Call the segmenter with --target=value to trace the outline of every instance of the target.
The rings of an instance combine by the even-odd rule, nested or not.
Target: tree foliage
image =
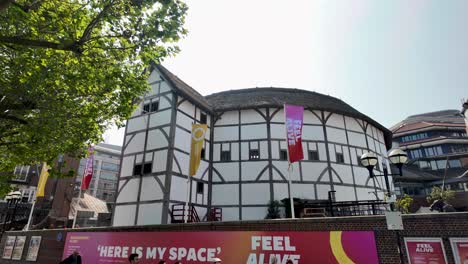
[[[84,149],[84,145],[101,141],[103,132],[112,124],[122,125],[134,110],[136,99],[148,89],[146,67],[152,60],[157,62],[178,52],[176,42],[187,33],[183,27],[187,6],[177,0],[0,0],[0,86],[0,171],[11,171],[16,164],[29,164],[44,161],[51,163],[60,153],[68,153]]]
[[[455,197],[455,191],[446,189],[442,191],[442,190],[440,187],[436,186],[434,187],[433,187],[430,194],[426,197],[426,201],[427,199],[428,203],[432,203],[437,200],[441,200],[445,202],[448,202]]]
[[[404,194],[404,196],[396,200],[395,204],[398,210],[403,213],[406,214],[408,214],[412,201],[413,203],[413,198],[411,198],[408,194]]]
[[[282,205],[279,201],[275,200],[273,200],[268,203],[268,205],[267,214],[265,218],[266,219],[276,219],[281,218],[281,212],[280,207],[281,209]]]

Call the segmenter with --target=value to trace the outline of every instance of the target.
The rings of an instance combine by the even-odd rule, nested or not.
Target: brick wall
[[[327,231],[338,230],[349,231],[370,230],[374,231],[380,263],[400,263],[400,257],[398,251],[398,237],[401,244],[404,263],[408,263],[404,247],[403,237],[442,237],[448,261],[450,264],[454,263],[450,246],[449,237],[468,237],[468,213],[443,213],[445,214],[403,215],[404,230],[396,232],[387,230],[385,217],[381,216],[353,217],[341,217],[329,218],[269,220],[255,221],[184,224],[149,226],[140,227],[79,229],[79,231],[99,232],[110,231],[117,232],[140,231],[208,231],[212,230],[227,231]],[[42,241],[37,263],[46,264],[59,262],[63,251],[67,230],[49,230],[22,232],[6,232],[2,238],[0,245],[0,252],[3,252],[3,246],[7,235],[27,235],[27,240],[22,259],[26,257],[30,237],[36,235],[42,236]],[[0,263],[32,263],[24,261],[11,261],[0,259]]]

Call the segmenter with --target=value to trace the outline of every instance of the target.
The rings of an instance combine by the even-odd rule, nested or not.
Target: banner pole
[[[184,209],[184,222],[187,223],[188,221],[189,214],[189,210],[188,206],[190,193],[190,186],[191,176],[188,176],[187,183],[187,192],[186,201]]]
[[[78,208],[80,203],[82,191],[81,187],[80,185],[80,189],[78,198],[75,211],[74,218],[72,226],[72,230],[73,229],[75,228],[76,220],[77,220]]]
[[[295,217],[295,213],[294,204],[292,196],[292,191],[291,184],[292,186],[291,177],[292,164],[289,164],[288,171],[289,178],[288,181],[288,188],[289,196],[291,211],[291,216],[293,220]]]
[[[33,212],[35,207],[35,203],[36,203],[37,198],[36,196],[34,201],[33,201],[32,205],[28,219],[28,221],[26,225],[25,231],[29,231],[29,227],[31,223],[32,219]]]

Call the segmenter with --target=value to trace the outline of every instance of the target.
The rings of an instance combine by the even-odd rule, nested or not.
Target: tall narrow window
[[[229,151],[222,151],[221,154],[221,161],[230,161],[231,159],[231,152]]]
[[[336,162],[339,163],[344,163],[344,157],[342,153],[336,153]]]
[[[205,113],[201,113],[200,119],[200,123],[203,124],[207,124],[207,115]]]
[[[205,149],[204,147],[201,151],[201,159],[205,159]]]
[[[143,109],[143,113],[147,113],[150,112],[150,104],[144,104]]]
[[[252,149],[254,150],[250,150],[249,153],[249,160],[259,160],[260,158],[260,154],[258,149]]]
[[[203,194],[204,192],[204,186],[203,182],[197,182],[196,189],[197,194]]]
[[[288,156],[287,158],[287,151],[285,150],[281,150],[280,153],[280,160],[285,160],[283,161],[287,160]]]
[[[316,161],[320,160],[319,159],[319,156],[318,151],[314,150],[310,150],[312,151],[309,151],[309,160]]]
[[[152,171],[152,163],[145,163],[143,169],[143,174],[150,174]]]
[[[158,111],[159,107],[159,101],[154,101],[156,102],[152,102],[151,105],[151,112],[155,112]]]
[[[135,164],[133,171],[133,175],[141,175],[142,173],[142,166],[141,164],[137,164],[136,166]]]

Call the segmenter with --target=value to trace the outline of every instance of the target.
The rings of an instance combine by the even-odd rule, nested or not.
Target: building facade
[[[303,147],[306,159],[293,165],[292,175],[292,197],[313,200],[327,200],[329,191],[336,191],[336,201],[356,201],[382,198],[384,186],[383,179],[371,180],[367,169],[360,165],[359,157],[366,151],[378,154],[379,164],[387,163],[386,154],[391,145],[391,133],[387,129],[342,101],[332,97],[304,90],[276,88],[259,88],[230,91],[214,94],[204,97],[160,65],[152,65],[149,80],[152,90],[143,97],[138,109],[127,122],[123,149],[118,191],[113,219],[113,226],[142,225],[170,223],[172,206],[176,204],[185,203],[187,196],[186,188],[191,138],[191,124],[196,123],[206,123],[208,128],[202,153],[203,158],[197,174],[192,178],[189,197],[189,203],[195,207],[202,219],[210,208],[222,208],[223,220],[238,220],[261,219],[265,217],[268,203],[273,200],[280,200],[288,197],[288,166],[286,150],[283,103],[304,105]]]
[[[399,145],[399,147],[407,152],[409,158],[405,173],[401,183],[397,185],[399,193],[404,193],[416,196],[420,195],[425,196],[429,194],[433,186],[443,185],[456,191],[464,192],[468,191],[468,186],[463,177],[468,168],[468,140],[465,121],[459,110],[445,110],[410,116],[391,128],[393,135],[394,145]]]
[[[121,155],[121,146],[101,143],[94,147],[94,173],[87,193],[95,197],[108,203],[111,208],[115,201],[117,188],[118,175],[120,167]],[[86,162],[86,158],[80,160],[80,164],[76,181],[76,185],[80,186]]]

